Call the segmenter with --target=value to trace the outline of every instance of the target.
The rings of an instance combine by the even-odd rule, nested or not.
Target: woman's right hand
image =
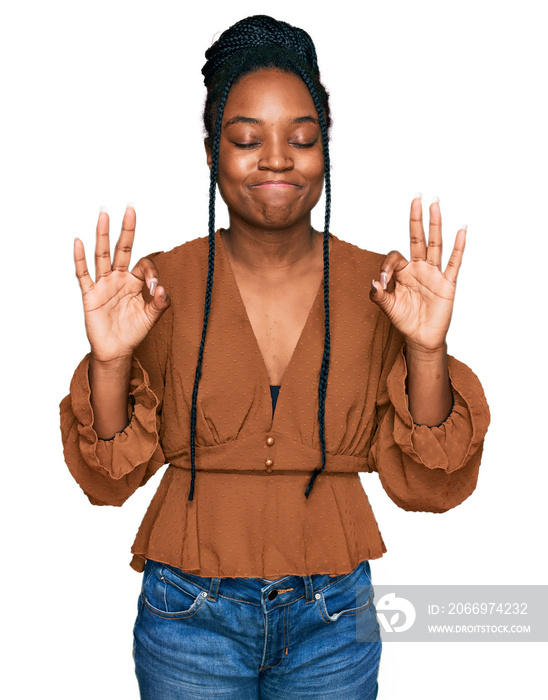
[[[154,287],[151,301],[146,303],[142,294],[144,282],[156,268],[151,261],[143,258],[130,273],[129,265],[135,233],[136,215],[133,207],[128,207],[124,215],[121,233],[117,242],[113,260],[111,265],[109,237],[109,215],[105,212],[100,212],[96,233],[95,263],[96,277],[95,283],[88,272],[83,242],[76,237],[74,244],[74,261],[83,299],[86,330],[94,360],[103,363],[110,363],[130,356],[170,305],[170,300],[164,288],[159,285]],[[143,269],[143,260],[148,260],[146,275]]]

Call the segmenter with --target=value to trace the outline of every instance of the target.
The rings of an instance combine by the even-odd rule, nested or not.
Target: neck
[[[257,228],[248,225],[244,222],[235,222],[231,216],[230,227],[221,233],[224,246],[233,264],[245,268],[250,272],[266,277],[277,278],[293,272],[296,268],[309,264],[310,260],[316,258],[319,250],[322,246],[322,233],[313,229],[309,218],[298,224],[285,229],[273,229]]]

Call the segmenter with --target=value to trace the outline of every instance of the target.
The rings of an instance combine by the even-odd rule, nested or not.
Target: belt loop
[[[219,585],[220,585],[221,578],[216,577],[212,577],[211,582],[208,598],[209,599],[215,602],[218,594]]]
[[[311,603],[314,599],[314,589],[312,579],[309,575],[302,576],[305,587],[306,603]]]

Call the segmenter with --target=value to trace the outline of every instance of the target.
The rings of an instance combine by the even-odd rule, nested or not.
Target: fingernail
[[[126,208],[126,209],[129,208],[133,208],[134,210],[134,206],[133,201],[132,203],[131,201],[127,203]]]
[[[388,277],[386,272],[381,272],[380,277],[380,282],[383,290],[386,290],[387,288],[387,283]]]
[[[151,296],[154,296],[154,293],[157,286],[158,282],[156,278],[154,278],[151,280],[150,287],[150,292]]]
[[[167,293],[165,291],[161,298],[162,301],[166,301],[167,297]]]
[[[461,228],[465,230],[466,231],[467,231],[468,225],[466,224],[461,227]]]
[[[108,211],[107,210],[105,206],[101,206],[100,209],[100,213]]]
[[[413,199],[418,198],[422,200],[422,193],[420,192],[418,192],[414,194]]]
[[[432,205],[434,203],[439,203],[439,198],[438,196],[434,196],[432,201]]]
[[[374,280],[372,280],[371,285],[373,295],[376,295],[377,293],[377,289],[374,283]]]

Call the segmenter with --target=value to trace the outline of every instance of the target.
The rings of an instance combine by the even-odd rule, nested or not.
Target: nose
[[[294,163],[290,149],[289,144],[280,138],[273,138],[263,143],[258,164],[259,170],[270,170],[280,172],[290,170],[294,167]]]

